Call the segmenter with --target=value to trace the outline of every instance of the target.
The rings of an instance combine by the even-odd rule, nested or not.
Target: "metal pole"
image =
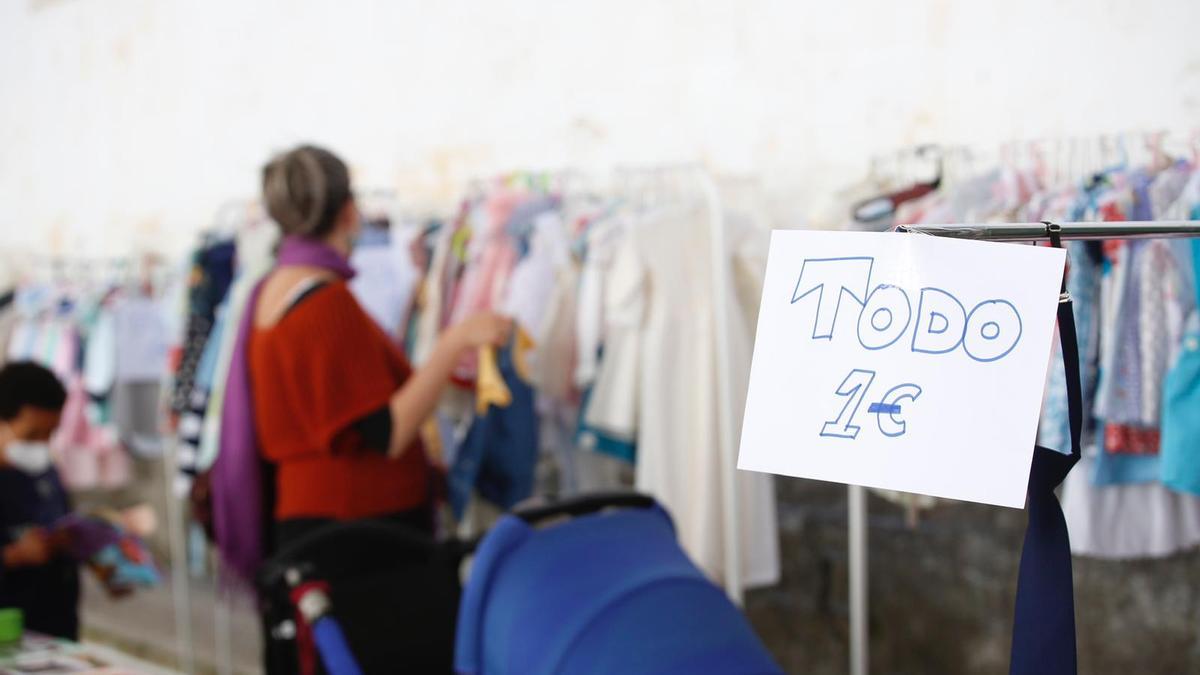
[[[187,549],[185,533],[185,524],[181,501],[172,488],[174,484],[177,453],[177,435],[172,435],[173,439],[162,463],[164,469],[170,553],[177,657],[180,669],[185,673],[195,673],[195,668],[187,563]]]
[[[1086,240],[1200,237],[1200,221],[1192,220],[1177,221],[1123,221],[1101,222],[1060,222],[1062,240]],[[1049,223],[989,224],[900,225],[896,231],[954,238],[987,241],[1043,241],[1049,239],[1047,228]]]
[[[218,581],[213,609],[215,665],[218,675],[233,675],[232,654],[231,605],[233,601],[232,592],[229,588],[222,588]],[[214,575],[218,580],[220,575]]]
[[[868,613],[868,533],[866,520],[867,504],[865,487],[850,484],[847,491],[849,519],[848,527],[849,569],[850,659],[850,675],[868,675],[868,643],[869,637],[867,617]]]

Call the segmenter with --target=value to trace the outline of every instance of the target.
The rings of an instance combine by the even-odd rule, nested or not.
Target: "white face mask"
[[[11,440],[4,449],[6,463],[13,467],[31,476],[36,476],[46,472],[52,464],[52,458],[49,443],[42,441],[38,442],[19,440]]]

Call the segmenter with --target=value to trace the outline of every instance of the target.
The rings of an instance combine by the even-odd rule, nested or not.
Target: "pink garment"
[[[507,279],[516,263],[517,255],[505,228],[521,196],[503,190],[491,197],[485,205],[482,214],[476,213],[471,224],[476,230],[468,247],[467,267],[462,279],[457,299],[451,313],[451,325],[476,312],[493,308],[502,300]],[[480,214],[485,221],[480,224]]]
[[[477,228],[468,247],[467,266],[460,283],[454,305],[451,309],[449,325],[453,325],[475,313],[499,308],[504,300],[509,278],[517,262],[518,256],[505,227],[521,198],[517,193],[502,191],[488,199],[482,214],[474,214],[474,221],[482,215],[487,219],[483,224],[473,223]],[[463,380],[473,379],[476,371],[476,354],[472,351],[463,356],[454,376]]]
[[[115,430],[90,424],[86,413],[89,401],[81,376],[72,373],[67,379],[67,397],[63,410],[59,428],[52,440],[52,447],[60,474],[65,485],[71,490],[100,488],[109,489],[125,486],[131,479],[131,462],[118,442]]]
[[[58,338],[54,346],[53,360],[50,366],[60,379],[67,380],[76,369],[78,362],[79,337],[73,325],[66,322],[60,322],[56,327]]]

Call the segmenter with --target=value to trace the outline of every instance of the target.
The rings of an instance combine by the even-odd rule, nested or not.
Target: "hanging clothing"
[[[486,205],[486,218],[477,230],[473,230],[466,254],[465,267],[461,279],[452,295],[452,304],[448,311],[450,325],[456,324],[477,313],[499,309],[507,296],[510,279],[519,258],[516,245],[506,228],[514,212],[521,204],[522,194],[501,190],[490,197]],[[476,370],[475,353],[467,352],[462,358],[453,375],[459,383],[469,383],[474,379]]]
[[[16,308],[14,303],[11,301],[0,308],[0,367],[3,367],[7,361],[9,345],[17,326],[20,321],[20,316]]]
[[[592,385],[596,377],[604,325],[604,295],[607,275],[617,251],[627,234],[629,226],[628,219],[619,215],[601,219],[591,224],[587,232],[585,254],[579,282],[576,324],[579,346],[579,355],[574,373],[575,384],[582,389]]]
[[[216,310],[225,296],[232,282],[236,246],[234,241],[223,241],[201,249],[195,254],[189,282],[188,297],[188,316],[186,321],[180,363],[175,376],[171,408],[177,413],[182,413],[192,407],[192,394],[194,387],[195,373],[214,322]]]
[[[1078,333],[1083,399],[1083,458],[1067,477],[1062,488],[1062,507],[1069,528],[1072,554],[1117,559],[1166,556],[1200,543],[1200,500],[1173,492],[1157,482],[1157,458],[1112,454],[1106,450],[1107,423],[1100,413],[1116,415],[1117,407],[1102,408],[1099,402],[1111,403],[1112,392],[1101,391],[1102,369],[1108,373],[1110,387],[1117,383],[1115,350],[1120,342],[1113,337],[1121,328],[1121,318],[1136,327],[1138,314],[1122,314],[1113,290],[1122,282],[1121,265],[1128,262],[1129,248],[1108,246],[1106,255],[1100,242],[1069,242],[1067,246],[1071,263],[1068,279]],[[1056,349],[1048,376],[1045,401],[1038,436],[1039,446],[1063,449],[1069,441],[1066,392],[1061,351]],[[1048,219],[1089,219],[1088,210],[1097,213],[1113,202],[1098,190],[1084,194],[1072,213],[1046,213]],[[1133,484],[1114,484],[1113,477],[1128,478],[1135,469],[1146,480]],[[1147,401],[1140,393],[1131,409],[1144,407]],[[1137,387],[1142,390],[1154,384],[1139,377]],[[1133,354],[1140,370],[1143,351]],[[1136,421],[1151,421],[1138,414]],[[1096,476],[1105,479],[1097,485]],[[1135,341],[1142,342],[1141,331]]]
[[[103,314],[97,326],[100,331],[111,331],[111,339],[115,346],[115,354],[107,352],[113,344],[101,344],[98,348],[106,351],[101,354],[89,354],[101,360],[112,360],[111,415],[116,426],[113,430],[122,446],[133,455],[145,459],[161,457],[164,447],[159,431],[158,416],[160,387],[167,374],[167,361],[170,342],[160,303],[148,297],[126,297],[117,301],[112,308],[111,329],[103,324]],[[106,341],[108,337],[102,332],[97,337]],[[97,380],[102,378],[93,372]]]
[[[1164,402],[1161,470],[1163,483],[1174,490],[1192,495],[1200,495],[1200,419],[1195,412],[1200,409],[1200,240],[1192,239],[1189,248],[1193,258],[1192,286],[1196,301],[1187,323],[1180,351],[1164,383]],[[1196,216],[1200,216],[1200,208],[1196,208]]]
[[[588,424],[606,432],[637,439],[636,487],[660,500],[676,519],[680,540],[693,559],[716,581],[724,578],[724,505],[722,471],[734,471],[738,486],[743,580],[748,587],[776,583],[780,573],[773,477],[762,474],[737,471],[721,451],[717,387],[733,387],[733,410],[742,410],[747,386],[753,327],[747,323],[747,312],[728,293],[729,343],[734,382],[718,383],[714,285],[724,280],[714,278],[708,219],[721,217],[696,207],[659,212],[630,230],[612,264],[605,290],[605,351],[588,414]],[[729,232],[728,241],[738,242],[737,232]],[[737,439],[740,429],[732,429],[732,437]]]
[[[59,427],[51,441],[51,445],[64,483],[72,490],[97,489],[115,489],[127,485],[131,478],[132,470],[128,456],[120,446],[114,429],[106,426],[96,426],[89,422],[87,412],[89,399],[80,376],[71,376],[65,383],[67,394]]]
[[[1108,559],[1133,559],[1149,557],[1163,557],[1200,545],[1200,497],[1178,493],[1157,482],[1118,485],[1096,486],[1091,479],[1095,457],[1085,456],[1066,479],[1062,493],[1062,505],[1070,532],[1071,552],[1076,555]]]
[[[111,308],[101,306],[97,313],[88,335],[84,358],[84,382],[89,395],[96,399],[106,397],[111,393],[116,381],[117,363],[117,340],[116,319]]]
[[[227,294],[224,310],[224,329],[220,335],[212,380],[208,388],[208,400],[196,450],[195,472],[209,471],[215,461],[220,447],[220,430],[230,365],[238,332],[235,328],[242,323],[250,294],[274,263],[274,249],[279,237],[273,227],[259,226],[245,229],[239,232],[236,243],[238,272]],[[187,480],[179,478],[181,493],[186,492]]]
[[[198,362],[193,372],[192,388],[187,403],[187,408],[179,413],[178,434],[179,442],[176,452],[176,461],[179,477],[176,488],[179,494],[185,494],[199,471],[199,448],[203,438],[205,417],[209,402],[209,394],[216,372],[217,357],[222,337],[229,329],[227,318],[227,303],[223,303],[216,310],[215,320],[207,337]]]
[[[162,387],[161,382],[149,381],[123,381],[116,386],[111,396],[112,417],[120,444],[132,455],[141,459],[155,459],[161,457],[164,450],[164,444],[159,425],[159,409]]]
[[[113,308],[114,334],[116,345],[115,380],[119,382],[158,382],[166,377],[167,355],[170,341],[161,312],[161,306],[155,300],[145,297],[125,297],[118,301]]]
[[[350,281],[350,288],[364,309],[394,341],[400,340],[418,277],[409,252],[409,245],[415,232],[413,228],[398,229],[387,233],[388,237],[374,245],[364,245],[360,242],[351,255],[350,263],[356,272],[356,277]]]
[[[578,265],[568,256],[556,267],[541,325],[532,330],[536,344],[531,367],[533,384],[540,394],[553,400],[568,401],[574,397],[574,389],[571,376],[574,366],[577,349],[574,327],[578,280],[579,276]]]
[[[569,254],[569,245],[561,218],[555,212],[548,211],[540,213],[533,221],[528,231],[523,231],[526,238],[517,241],[528,241],[526,253],[517,264],[508,283],[506,298],[498,310],[513,318],[517,325],[532,334],[536,334],[542,327],[554,288],[557,270]]]
[[[440,331],[443,327],[445,314],[443,308],[446,303],[446,280],[452,257],[452,242],[459,225],[456,220],[456,226],[444,227],[438,231],[429,270],[422,284],[418,299],[420,310],[412,346],[410,352],[413,364],[419,365],[425,362],[431,354]]]
[[[471,225],[480,225],[473,233],[467,249],[467,265],[452,307],[450,323],[455,324],[473,314],[498,307],[506,292],[508,279],[517,261],[517,252],[512,239],[504,229],[520,200],[520,195],[509,191],[501,191],[491,196],[486,206],[486,218],[480,224],[477,217]]]
[[[532,495],[539,444],[539,424],[535,407],[534,391],[528,381],[528,367],[523,362],[532,344],[522,331],[518,331],[510,345],[500,350],[485,349],[479,360],[478,387],[479,407],[478,414],[459,450],[448,476],[450,502],[457,518],[462,519],[472,492],[506,511]]]

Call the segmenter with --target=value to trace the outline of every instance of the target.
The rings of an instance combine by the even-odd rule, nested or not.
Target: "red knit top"
[[[271,327],[253,330],[249,346],[249,368],[259,444],[265,457],[277,465],[276,518],[320,517],[346,520],[387,515],[419,506],[427,500],[429,473],[424,451],[417,441],[398,459],[390,459],[378,450],[368,448],[351,425],[388,404],[391,397],[412,372],[409,363],[354,299],[345,282],[335,282],[316,290]]]

